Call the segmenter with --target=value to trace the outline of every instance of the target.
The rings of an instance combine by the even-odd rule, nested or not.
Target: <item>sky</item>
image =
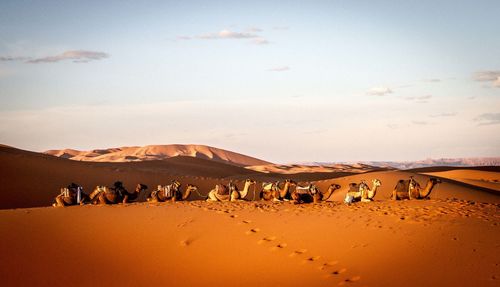
[[[279,163],[322,161],[415,160],[428,158],[481,157],[500,156],[500,1],[244,1],[130,1],[17,1],[2,0],[0,7],[0,143],[34,151],[65,148],[89,150],[99,148],[161,144],[204,144],[234,151]]]

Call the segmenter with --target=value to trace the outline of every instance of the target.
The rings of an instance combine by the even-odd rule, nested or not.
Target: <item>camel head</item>
[[[140,184],[137,184],[135,191],[138,193],[142,191],[147,189],[148,187],[147,185],[139,183]]]
[[[337,190],[341,188],[341,185],[337,184],[332,184],[328,187],[331,188],[333,188],[331,189]]]
[[[199,189],[198,188],[197,186],[192,184],[188,184],[187,187],[187,189],[194,191]]]
[[[257,182],[255,180],[247,179],[246,178],[245,183],[255,184]]]
[[[381,182],[379,179],[374,179],[372,182],[374,187],[377,186],[375,187],[381,186],[382,183]]]
[[[429,179],[432,184],[435,185],[443,182],[439,179],[437,178],[431,178]]]

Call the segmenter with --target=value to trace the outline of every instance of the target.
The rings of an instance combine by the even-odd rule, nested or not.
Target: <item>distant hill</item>
[[[178,156],[185,156],[212,160],[238,166],[266,165],[271,163],[256,158],[233,152],[213,147],[202,145],[188,145],[174,144],[172,145],[150,145],[142,147],[126,147],[99,149],[88,151],[81,151],[72,149],[50,150],[43,153],[59,157],[79,161],[104,162],[131,162],[161,160]]]
[[[354,163],[354,164],[388,168],[394,168],[403,170],[420,168],[435,167],[467,167],[490,166],[500,166],[500,157],[479,157],[475,158],[451,158],[429,159],[414,161],[363,161]],[[301,163],[302,165],[317,166],[332,166],[346,164],[354,165],[352,162],[310,162],[306,163]]]

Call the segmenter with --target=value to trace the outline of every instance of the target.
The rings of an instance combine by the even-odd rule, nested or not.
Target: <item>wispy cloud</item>
[[[423,95],[425,96],[408,97],[404,97],[403,99],[410,101],[415,101],[415,103],[428,103],[428,102],[432,97],[432,95]]]
[[[497,71],[490,70],[488,71],[480,71],[476,72],[473,74],[473,78],[477,81],[486,82],[491,82],[492,86],[495,87],[500,87],[500,71],[496,70]]]
[[[32,59],[29,57],[22,57],[6,56],[0,56],[0,61],[5,62],[23,61],[26,61]]]
[[[81,50],[76,50],[72,51],[67,51],[63,53],[58,55],[28,60],[27,63],[53,63],[66,60],[71,60],[75,63],[86,63],[91,61],[104,59],[109,57],[109,54],[102,52],[91,51]]]
[[[276,67],[275,67],[267,69],[267,71],[276,72],[282,72],[290,70],[290,67],[288,66],[278,66]]]
[[[370,89],[366,92],[369,95],[380,96],[384,96],[393,93],[393,91],[388,87],[383,86],[379,87],[374,87]]]
[[[271,29],[276,30],[289,30],[289,27],[287,26],[275,26]]]
[[[270,43],[269,41],[263,38],[257,38],[253,40],[253,43],[257,45],[266,45]]]
[[[429,125],[430,123],[426,121],[413,121],[411,122],[415,125],[419,125],[423,126],[425,125]]]
[[[425,79],[422,81],[426,82],[429,82],[434,83],[441,82],[441,79],[433,78],[429,79]]]
[[[457,115],[457,113],[455,112],[451,112],[447,113],[443,113],[430,115],[430,117],[434,118],[443,117],[453,117]]]
[[[478,123],[478,125],[482,126],[483,125],[489,125],[500,124],[500,113],[484,113],[474,118],[474,121]]]
[[[218,32],[207,33],[199,35],[193,36],[186,35],[182,35],[176,36],[177,40],[190,40],[194,39],[207,40],[222,40],[226,39],[226,40],[230,39],[237,40],[246,40],[244,39],[251,40],[250,43],[258,45],[265,45],[271,43],[259,33],[263,32],[263,29],[255,27],[250,27],[243,31],[234,31],[229,29],[225,29]]]
[[[92,61],[104,59],[109,57],[110,55],[106,53],[102,52],[91,51],[81,50],[73,50],[71,51],[67,51],[63,53],[54,56],[50,56],[39,58],[20,56],[17,57],[5,56],[0,57],[0,61],[20,61],[33,64],[40,63],[53,63],[66,60],[71,60],[75,63],[86,63]]]
[[[252,32],[236,32],[225,29],[221,31],[216,33],[209,33],[201,35],[200,35],[196,38],[203,39],[246,39],[257,38],[260,36]]]

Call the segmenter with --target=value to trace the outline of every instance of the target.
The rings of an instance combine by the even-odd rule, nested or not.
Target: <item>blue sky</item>
[[[136,145],[179,143],[207,144],[279,162],[306,161],[408,160],[434,157],[498,156],[500,152],[500,40],[498,35],[500,5],[498,1],[363,1],[233,1],[129,1],[1,1],[0,9],[0,142],[22,148],[39,151],[65,147],[83,149]]]

